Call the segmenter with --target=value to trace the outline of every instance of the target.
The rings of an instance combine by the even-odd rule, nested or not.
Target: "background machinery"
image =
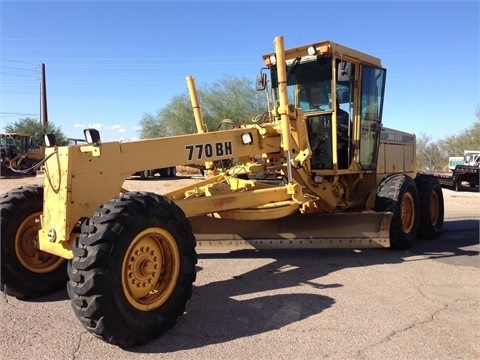
[[[459,190],[464,183],[468,184],[470,188],[478,187],[480,180],[480,151],[476,150],[464,150],[464,157],[449,157],[449,164],[448,168],[450,172],[446,173],[436,173],[430,172],[422,173],[423,176],[429,176],[437,178],[441,186],[455,189],[455,192]]]
[[[133,174],[132,176],[138,176],[143,180],[147,179],[156,175],[157,173],[160,177],[165,178],[174,178],[176,175],[177,171],[175,166],[171,166],[171,167],[155,169],[151,169],[147,170],[139,171]]]
[[[193,78],[187,80],[197,130],[194,134],[127,142],[102,142],[96,129],[85,129],[86,145],[56,147],[54,137],[47,134],[44,165],[45,186],[21,187],[3,195],[1,202],[2,290],[19,298],[38,296],[64,286],[68,276],[67,288],[75,314],[90,332],[111,343],[126,347],[144,343],[161,335],[175,324],[177,317],[183,314],[195,280],[196,250],[226,245],[236,248],[283,248],[376,247],[409,248],[416,237],[435,238],[441,234],[443,223],[443,194],[437,179],[415,174],[415,135],[382,127],[382,112],[386,72],[379,59],[330,41],[324,41],[284,50],[283,37],[276,37],[274,52],[263,56],[265,66],[258,75],[257,88],[267,93],[268,110],[251,123],[229,130],[208,132],[205,127]],[[208,177],[193,184],[162,195],[146,192],[133,192],[122,188],[125,179],[137,171],[190,164],[205,166]],[[224,168],[212,165],[233,158],[234,165]]]
[[[17,133],[0,133],[0,145],[1,159],[0,176],[6,176],[30,174],[35,175],[35,165],[39,163],[43,158],[43,148],[32,143],[32,136],[27,134]]]

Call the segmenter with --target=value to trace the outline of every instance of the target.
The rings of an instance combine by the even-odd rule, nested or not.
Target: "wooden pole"
[[[41,70],[41,120],[43,127],[47,126],[48,122],[47,100],[46,85],[45,66],[46,65],[42,63]]]

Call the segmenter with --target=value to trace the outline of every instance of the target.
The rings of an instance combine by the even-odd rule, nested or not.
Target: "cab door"
[[[363,169],[374,170],[376,167],[380,134],[382,126],[382,115],[386,73],[386,69],[363,65],[361,74],[360,105],[360,140],[359,163]]]

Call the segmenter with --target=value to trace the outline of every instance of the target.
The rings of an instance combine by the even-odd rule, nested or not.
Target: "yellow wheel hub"
[[[160,228],[149,228],[137,235],[130,244],[125,255],[122,266],[122,284],[125,295],[130,304],[139,310],[144,311],[152,310],[157,308],[167,301],[174,289],[178,279],[180,267],[180,257],[177,245],[171,234],[165,230]]]
[[[414,201],[413,196],[409,193],[405,193],[402,199],[401,208],[401,216],[402,226],[405,233],[410,233],[412,230],[414,225],[415,213]]]
[[[21,223],[15,236],[15,253],[20,263],[28,270],[35,273],[48,273],[58,268],[66,259],[39,250],[38,245],[38,232],[40,229],[40,218],[41,212],[30,214],[22,223]]]

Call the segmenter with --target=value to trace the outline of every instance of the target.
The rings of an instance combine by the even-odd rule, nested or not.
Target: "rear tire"
[[[15,189],[3,195],[0,201],[1,213],[0,221],[1,225],[1,290],[10,295],[22,299],[32,298],[51,293],[65,286],[67,280],[66,259],[38,250],[38,232],[40,228],[40,216],[43,210],[43,186],[28,186]]]
[[[437,179],[432,177],[419,175],[415,179],[419,195],[420,219],[420,223],[418,233],[418,238],[429,239],[434,239],[439,237],[443,230],[444,214],[444,202],[442,189]]]
[[[165,168],[161,168],[159,171],[161,177],[167,178],[171,178],[176,176],[176,167],[169,167]]]
[[[86,328],[95,335],[110,343],[125,347],[143,344],[152,339],[159,337],[176,323],[176,319],[184,312],[186,303],[192,295],[192,285],[196,278],[195,267],[197,256],[195,250],[196,243],[189,223],[181,209],[167,199],[151,193],[137,193],[131,192],[115,197],[96,210],[94,216],[82,225],[82,235],[76,239],[73,249],[74,257],[69,263],[68,272],[70,280],[67,287],[74,311]]]
[[[145,171],[140,172],[140,179],[145,180],[149,178],[150,174],[150,170],[143,170]]]
[[[417,234],[419,223],[419,205],[417,189],[415,183],[409,176],[402,174],[394,174],[382,180],[378,187],[375,205],[375,211],[383,212],[385,211],[392,212],[393,216],[390,227],[390,245],[392,249],[407,249],[411,247]]]

